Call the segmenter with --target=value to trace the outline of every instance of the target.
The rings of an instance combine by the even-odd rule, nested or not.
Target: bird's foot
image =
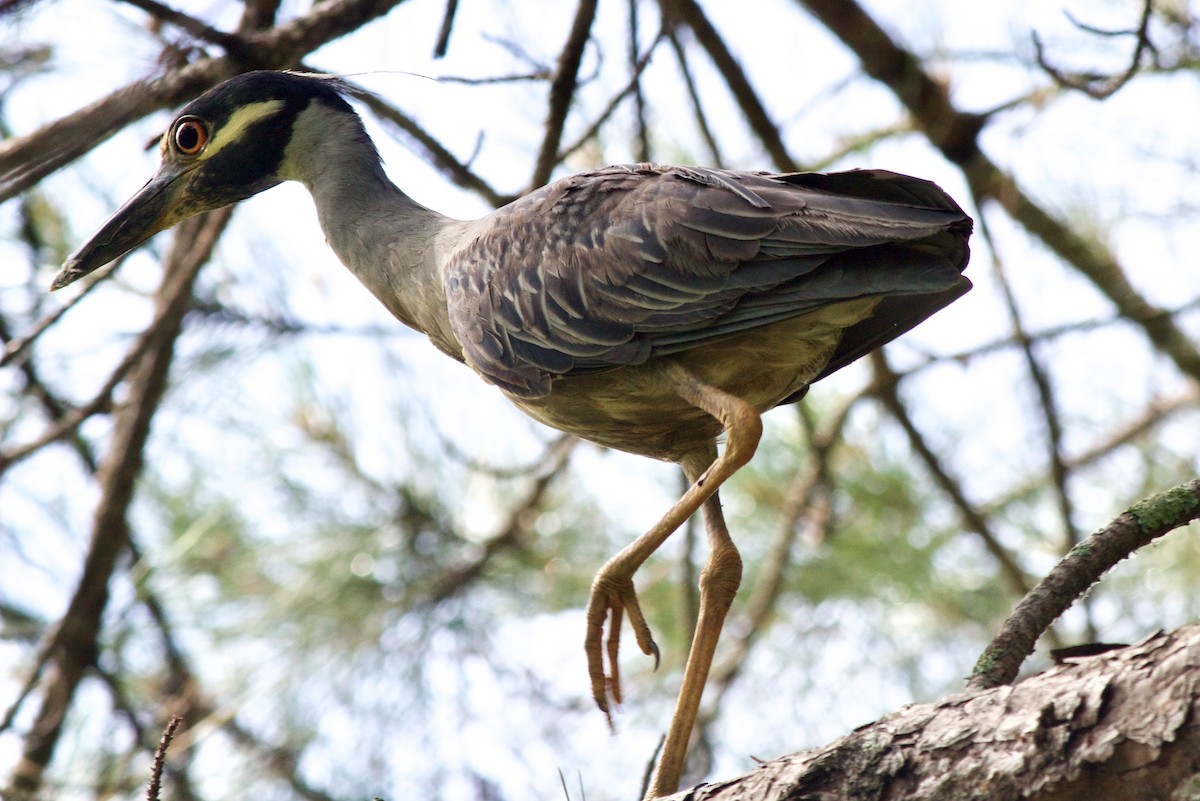
[[[627,614],[640,649],[647,655],[654,657],[656,670],[659,662],[659,651],[640,607],[632,579],[626,576],[613,576],[607,565],[598,572],[591,589],[587,612],[587,631],[585,647],[594,700],[612,724],[610,700],[619,705],[622,701],[618,657],[622,618]],[[603,636],[606,620],[609,628],[607,639]],[[604,670],[607,657],[608,673]]]

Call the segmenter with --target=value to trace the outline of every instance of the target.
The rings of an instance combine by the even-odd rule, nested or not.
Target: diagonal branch
[[[694,117],[693,120],[709,151],[708,159],[713,166],[720,168],[725,166],[719,145],[708,121],[708,115],[703,106],[698,87],[689,64],[686,51],[675,31],[670,31],[669,36],[670,43],[675,54],[684,83],[687,90]]]
[[[543,138],[530,182],[530,189],[539,188],[548,182],[557,163],[566,120],[578,83],[578,75],[584,51],[597,12],[597,0],[580,0],[570,33],[561,53],[550,89],[548,114]]]
[[[670,28],[673,23],[682,23],[687,25],[723,77],[746,117],[748,124],[763,144],[777,169],[784,172],[795,172],[798,168],[795,161],[789,154],[780,134],[779,128],[771,119],[764,104],[744,71],[713,24],[694,0],[659,0],[663,9],[664,27]]]
[[[371,93],[360,89],[355,95],[377,118],[406,135],[414,147],[428,163],[439,169],[446,178],[462,188],[473,191],[494,207],[498,207],[514,199],[499,192],[466,164],[462,162],[439,141],[410,117],[397,108]]]
[[[449,571],[439,579],[421,602],[431,607],[459,594],[482,574],[498,555],[513,550],[520,550],[526,546],[529,533],[529,519],[540,507],[550,486],[563,472],[568,464],[570,455],[580,440],[572,438],[561,438],[553,444],[549,458],[534,478],[524,497],[513,507],[499,531],[483,543],[480,556]]]
[[[96,658],[103,613],[108,602],[109,584],[118,560],[128,547],[128,515],[153,419],[166,388],[168,372],[196,276],[208,258],[231,213],[228,208],[181,224],[156,301],[155,329],[159,333],[147,347],[130,380],[129,397],[117,417],[112,441],[98,476],[100,499],[94,514],[89,548],[77,587],[48,648],[50,660],[43,675],[41,702],[24,742],[22,758],[13,773],[9,790],[15,797],[35,796],[40,790],[44,771],[55,751],[67,713],[82,678]]]
[[[1083,274],[1115,305],[1121,315],[1140,327],[1153,344],[1169,356],[1183,373],[1200,382],[1200,352],[1169,314],[1151,304],[1132,286],[1113,253],[1098,242],[1084,238],[1062,220],[1050,214],[1023,191],[1011,175],[1003,171],[980,150],[978,137],[987,117],[957,110],[950,100],[948,88],[932,79],[917,56],[899,46],[855,0],[801,0],[805,6],[858,56],[867,74],[888,86],[911,113],[926,137],[949,159],[960,166],[975,196],[997,202],[1007,213],[1060,258]]]
[[[1013,557],[1001,543],[988,521],[967,499],[961,484],[951,475],[917,428],[898,395],[899,376],[888,363],[883,351],[876,350],[869,357],[874,373],[873,394],[900,425],[909,439],[910,446],[925,465],[930,474],[958,511],[966,527],[980,537],[986,549],[996,560],[1006,581],[1020,595],[1030,590],[1030,581]]]
[[[1031,380],[1035,388],[1042,413],[1041,418],[1045,425],[1047,456],[1064,533],[1064,552],[1079,541],[1079,533],[1074,521],[1074,509],[1068,489],[1068,470],[1063,452],[1063,427],[1061,417],[1047,372],[1034,350],[1034,342],[1025,326],[1012,288],[998,255],[997,244],[992,236],[990,227],[984,217],[980,222],[980,233],[987,242],[996,279],[1009,317],[1014,339],[1022,354]]]
[[[1038,639],[1056,619],[1112,567],[1140,548],[1169,532],[1200,518],[1200,478],[1139,502],[1106,526],[1075,547],[1019,604],[977,662],[968,685],[968,691],[984,690],[1013,682],[1025,658],[1032,653]]]
[[[235,59],[230,55],[202,59],[158,77],[140,80],[120,89],[76,112],[46,125],[32,133],[0,142],[0,202],[15,196],[63,166],[74,161],[131,123],[157,110],[176,106],[226,78],[250,68],[281,68],[293,66],[314,49],[355,30],[373,18],[384,15],[404,0],[331,0],[316,5],[307,13],[270,30],[243,35],[247,52],[253,54],[253,61]]]

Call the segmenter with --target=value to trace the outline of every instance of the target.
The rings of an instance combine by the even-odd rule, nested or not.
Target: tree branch
[[[569,36],[560,55],[549,93],[549,108],[542,141],[530,182],[530,190],[539,188],[548,182],[558,161],[558,155],[568,112],[578,84],[578,73],[597,9],[597,0],[580,0]]]
[[[370,109],[376,117],[399,130],[412,140],[417,151],[432,165],[438,168],[446,178],[462,188],[473,191],[494,207],[503,205],[515,198],[500,193],[467,165],[459,160],[434,137],[414,120],[394,106],[365,90],[359,90],[354,96]]]
[[[119,558],[128,545],[128,512],[143,464],[143,454],[153,418],[166,387],[167,376],[195,277],[208,258],[232,211],[225,209],[181,224],[157,297],[154,329],[159,333],[146,350],[130,381],[129,397],[118,415],[110,448],[98,475],[100,499],[94,514],[90,544],[81,576],[67,610],[52,636],[53,646],[48,650],[50,663],[43,675],[41,703],[24,743],[22,759],[14,771],[8,792],[17,798],[33,797],[39,791],[44,771],[55,751],[67,712],[81,679],[96,658],[102,617],[109,595],[109,583]]]
[[[907,801],[973,801],[985,796],[989,801],[1128,801],[1169,797],[1200,769],[1200,625],[1193,624],[1096,657],[1072,659],[1018,685],[950,696],[937,702],[907,706],[823,748],[792,755],[764,764],[747,775],[670,796],[671,801],[709,801],[815,799],[830,801],[872,801],[903,798]]]
[[[1079,533],[1074,521],[1074,509],[1068,489],[1068,471],[1062,451],[1063,437],[1063,425],[1048,374],[1034,350],[1034,343],[1025,326],[1011,285],[999,258],[997,245],[985,218],[980,220],[979,229],[992,255],[992,267],[1009,319],[1015,341],[1020,350],[1026,365],[1026,370],[1035,389],[1045,427],[1047,459],[1063,529],[1064,552],[1079,541]]]
[[[1139,25],[1136,30],[1104,31],[1083,24],[1071,18],[1072,22],[1081,30],[1100,36],[1134,36],[1136,40],[1135,48],[1130,57],[1129,65],[1118,75],[1104,75],[1069,73],[1051,65],[1046,58],[1042,41],[1035,31],[1032,35],[1037,63],[1059,86],[1083,92],[1094,99],[1103,100],[1113,95],[1128,83],[1140,70],[1143,55],[1148,51],[1155,52],[1155,48],[1149,37],[1149,25],[1153,12],[1154,0],[1143,0],[1143,8]]]
[[[1200,352],[1167,312],[1153,306],[1133,287],[1113,254],[1099,243],[1082,238],[1075,230],[1043,209],[1022,191],[1010,174],[1004,172],[979,149],[978,138],[987,116],[958,111],[951,102],[948,89],[931,78],[915,55],[899,46],[855,0],[800,0],[804,5],[857,55],[868,74],[888,86],[913,115],[926,137],[949,159],[959,165],[976,196],[996,201],[1004,210],[1059,257],[1082,273],[1116,306],[1121,315],[1141,327],[1153,344],[1167,354],[1182,372],[1200,382]]]
[[[959,513],[966,527],[976,533],[982,540],[986,549],[995,559],[1009,585],[1020,595],[1030,591],[1030,580],[992,530],[988,521],[967,499],[959,482],[952,477],[916,427],[898,394],[899,375],[890,367],[882,350],[875,350],[869,357],[875,375],[872,393],[905,431],[911,447],[925,465],[936,483],[948,497]]]
[[[746,117],[748,124],[761,141],[777,169],[783,172],[795,172],[798,168],[783,142],[778,126],[772,121],[761,99],[744,71],[715,27],[694,0],[660,0],[664,19],[664,27],[670,28],[674,24],[682,23],[687,25],[714,63]]]
[[[1013,682],[1024,659],[1032,653],[1039,637],[1051,624],[1110,568],[1153,540],[1200,517],[1200,478],[1139,502],[1109,524],[1078,545],[1021,601],[976,663],[968,687],[973,690],[982,690]]]

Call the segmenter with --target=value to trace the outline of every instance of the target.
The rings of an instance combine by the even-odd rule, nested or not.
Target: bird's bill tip
[[[53,280],[50,286],[50,291],[54,292],[67,286],[87,274],[90,270],[80,266],[78,260],[72,257],[65,262],[62,267]]]

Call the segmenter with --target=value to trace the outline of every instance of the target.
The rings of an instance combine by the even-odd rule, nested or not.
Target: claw
[[[622,623],[627,613],[640,649],[646,654],[654,657],[656,671],[659,663],[659,649],[641,610],[632,579],[608,576],[603,569],[594,580],[588,604],[585,648],[594,699],[599,709],[605,713],[612,725],[610,699],[618,706],[623,701],[618,660]],[[607,638],[604,630],[607,624]]]

